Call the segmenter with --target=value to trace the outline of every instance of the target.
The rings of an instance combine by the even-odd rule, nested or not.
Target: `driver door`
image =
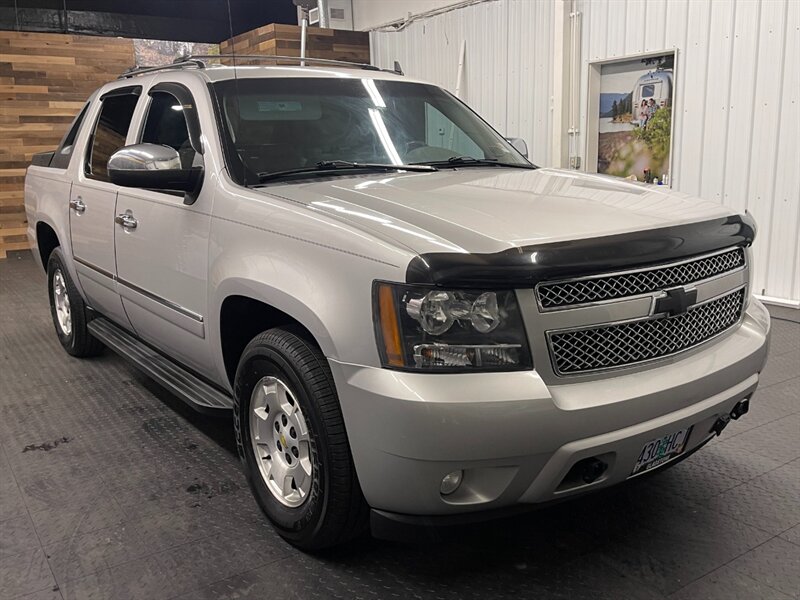
[[[192,369],[202,372],[212,367],[206,339],[208,251],[213,187],[207,180],[195,202],[190,205],[184,204],[184,193],[121,187],[117,201],[117,214],[126,216],[116,228],[114,236],[117,260],[118,286],[124,308],[139,337]],[[188,89],[177,83],[157,84],[148,91],[148,106],[142,129],[137,142],[168,145],[178,151],[185,167],[202,164],[203,157],[192,144],[186,119],[197,119],[195,103]]]

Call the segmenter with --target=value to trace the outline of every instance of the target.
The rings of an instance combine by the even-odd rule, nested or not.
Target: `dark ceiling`
[[[182,41],[215,43],[231,37],[231,28],[234,35],[271,23],[297,24],[296,9],[292,0],[0,0],[0,30],[41,31]]]

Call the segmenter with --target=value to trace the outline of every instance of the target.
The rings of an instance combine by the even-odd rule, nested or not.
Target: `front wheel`
[[[87,357],[96,355],[102,352],[103,346],[101,342],[92,336],[88,330],[89,312],[83,300],[71,279],[65,265],[65,259],[59,247],[51,252],[47,265],[48,287],[52,319],[60,342],[64,349],[71,355],[77,357]]]
[[[236,373],[234,418],[238,448],[249,484],[259,505],[282,537],[301,549],[315,550],[343,543],[362,533],[367,525],[368,510],[357,479],[335,387],[327,361],[321,351],[299,331],[285,328],[267,330],[252,340],[243,353]]]

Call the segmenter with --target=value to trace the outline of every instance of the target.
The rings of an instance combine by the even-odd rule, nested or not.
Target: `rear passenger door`
[[[69,205],[72,251],[79,280],[90,306],[123,326],[130,327],[116,288],[116,264],[114,250],[114,222],[117,194],[117,187],[110,182],[107,170],[108,159],[117,150],[125,145],[132,118],[142,90],[142,86],[129,86],[112,90],[100,97],[100,107],[87,144],[83,163],[71,190]]]
[[[190,204],[185,203],[185,193],[120,187],[116,212],[130,214],[136,224],[135,228],[116,227],[115,237],[119,291],[127,314],[139,337],[196,371],[205,371],[214,366],[206,341],[208,246],[214,188],[207,173],[206,179],[196,199]],[[184,168],[203,165],[201,138],[196,103],[188,88],[178,83],[164,82],[151,87],[145,99],[148,103],[143,125],[136,142],[168,145],[178,151]]]

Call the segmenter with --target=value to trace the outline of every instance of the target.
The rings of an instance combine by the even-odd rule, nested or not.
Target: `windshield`
[[[323,161],[342,161],[399,165],[446,162],[454,157],[467,157],[517,166],[532,166],[509,143],[457,99],[436,86],[407,82],[349,78],[244,78],[213,83],[223,132],[226,158],[232,177],[242,185],[256,184],[266,174],[313,167]]]

